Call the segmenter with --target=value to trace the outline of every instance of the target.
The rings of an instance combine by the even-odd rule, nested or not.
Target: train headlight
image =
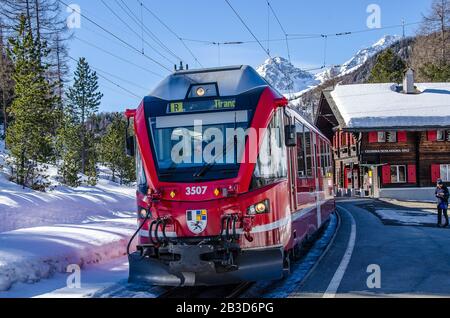
[[[265,204],[263,203],[258,203],[255,207],[256,214],[257,213],[264,213],[266,210],[267,209]]]
[[[145,219],[150,212],[149,212],[145,209],[144,208],[140,208],[139,213],[139,217],[143,219]]]
[[[203,87],[199,87],[196,91],[196,93],[198,97],[202,97],[204,96],[206,92],[204,88]]]
[[[263,201],[258,203],[249,207],[248,206],[247,213],[250,215],[260,214],[269,213],[270,211],[270,204],[269,200],[265,200]]]

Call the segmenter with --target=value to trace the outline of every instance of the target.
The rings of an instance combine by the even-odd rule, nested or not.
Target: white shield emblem
[[[188,227],[191,232],[195,234],[199,234],[203,232],[206,228],[207,224],[207,210],[189,210],[187,211],[186,212],[186,220]]]

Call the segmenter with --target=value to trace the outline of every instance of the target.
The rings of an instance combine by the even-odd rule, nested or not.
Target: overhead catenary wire
[[[230,0],[224,0],[232,10],[244,26],[257,42],[262,49],[268,56],[272,61],[273,59],[273,58],[268,50],[266,50],[260,41],[253,32],[236,10],[231,4],[229,1]],[[284,74],[283,70],[281,70],[280,66],[275,62],[274,64],[276,67],[281,73],[282,74]]]
[[[334,37],[347,36],[361,33],[378,31],[387,29],[402,28],[405,26],[417,25],[423,22],[414,22],[412,23],[403,24],[397,25],[393,25],[380,28],[369,29],[353,31],[348,31],[333,33],[314,33],[310,34],[292,33],[287,33],[289,41],[293,41],[314,39],[318,39],[326,37]],[[200,39],[187,38],[183,38],[183,40],[190,42],[205,43],[203,44],[217,45],[217,43],[224,44],[231,44],[236,45],[256,43],[258,42],[255,40],[238,40],[240,41],[233,40],[220,42],[216,41]],[[282,42],[286,41],[285,37],[281,38],[271,39],[267,41],[271,42]]]
[[[140,96],[126,88],[125,88],[119,84],[114,81],[110,79],[106,76],[101,74],[101,72],[96,71],[97,75],[101,78],[112,84],[126,92],[131,95],[137,98],[141,98],[141,96]],[[74,62],[78,63],[78,60],[74,58],[71,56],[69,56],[69,59],[73,60]],[[91,68],[95,69],[94,67]]]
[[[224,0],[232,10],[237,17],[247,30],[252,36],[262,49],[270,58],[272,58],[270,54],[266,48],[265,48],[261,42],[256,36],[240,15],[231,4],[228,0]]]
[[[117,13],[116,13],[114,9],[105,2],[105,0],[100,0],[105,7],[124,25],[135,35],[139,38],[141,38],[143,43],[144,45],[144,43],[148,46],[162,58],[172,64],[175,62],[173,61],[168,58],[158,50],[154,47],[139,34],[136,30],[132,27]],[[142,48],[141,53],[145,55],[144,47],[143,45]]]
[[[287,33],[277,14],[273,8],[269,0],[266,0],[269,10],[271,11],[275,18],[283,33],[284,33],[289,63],[292,65],[291,55],[290,52],[289,41]],[[289,94],[292,95],[292,92],[294,83],[292,79],[292,74],[289,73],[288,75],[290,83],[289,86]]]
[[[150,9],[140,0],[135,0],[149,13],[162,25],[174,36],[179,40],[195,61],[200,67],[204,67],[197,57],[190,48],[185,42],[182,37],[181,37],[170,27],[156,14]]]
[[[109,86],[108,84],[104,83],[102,83],[102,88],[111,91],[109,92],[113,92],[116,94],[120,94],[118,95],[124,96],[138,100],[136,99],[139,99],[135,96],[127,92],[125,92],[116,88],[117,87]]]
[[[84,14],[78,11],[77,11],[72,7],[63,1],[61,0],[56,0],[60,3],[68,8],[69,8],[91,23],[93,24],[106,33],[110,35],[119,41],[130,49],[131,49],[137,52],[162,68],[163,68],[169,72],[172,72],[172,70],[156,60],[146,54],[141,52],[141,50],[140,50],[131,44],[121,38],[112,32],[95,21]]]
[[[314,34],[310,35],[313,37],[317,37],[317,38],[326,36],[329,37],[333,37],[346,36],[356,34],[371,32],[389,29],[399,28],[403,28],[404,26],[408,26],[417,25],[422,23],[420,20],[419,22],[405,23],[400,24],[396,25],[392,25],[378,28],[370,28],[358,30],[351,31],[347,31],[332,33],[326,33]],[[292,33],[294,34],[288,34],[289,37],[294,37],[302,35],[303,34],[298,34]]]
[[[141,86],[141,85],[134,82],[128,80],[120,76],[115,75],[109,72],[99,68],[91,65],[91,68],[95,70],[97,72],[99,72],[123,82],[143,90],[147,90],[148,88]]]
[[[140,21],[131,9],[126,3],[124,0],[114,0],[117,4],[127,15],[131,19],[139,26],[140,25],[142,29],[142,33],[146,34],[164,50],[168,53],[173,57],[179,61],[180,61],[184,60],[177,54],[167,46],[164,43],[160,38],[145,25],[143,18],[143,6],[140,6],[141,10],[141,16],[142,14],[141,21]]]
[[[74,38],[81,42],[98,50],[115,58],[121,61],[130,65],[132,65],[157,77],[161,78],[165,77],[163,75],[153,71],[143,66],[126,59],[123,57],[113,53],[112,52],[105,49],[77,36],[73,36],[73,39]]]

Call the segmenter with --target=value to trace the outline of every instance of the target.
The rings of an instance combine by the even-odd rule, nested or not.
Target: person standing
[[[438,179],[437,183],[437,187],[435,191],[435,195],[438,200],[438,207],[437,205],[438,213],[438,222],[437,226],[440,227],[442,226],[442,215],[444,215],[446,223],[443,227],[447,227],[449,224],[448,212],[449,196],[449,191],[447,187],[446,187],[441,179]]]

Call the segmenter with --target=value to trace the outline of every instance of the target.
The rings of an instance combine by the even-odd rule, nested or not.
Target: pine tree
[[[59,168],[59,174],[62,178],[62,183],[72,187],[78,187],[81,183],[79,174],[80,170],[80,161],[81,145],[79,135],[79,126],[74,123],[69,116],[64,116],[64,122],[60,127],[57,134],[57,146],[61,161]]]
[[[53,88],[44,76],[48,65],[41,64],[41,57],[45,57],[48,53],[44,43],[38,44],[34,38],[31,31],[27,28],[25,16],[21,16],[16,37],[10,40],[11,47],[9,55],[14,65],[13,79],[15,83],[15,98],[10,108],[10,115],[13,121],[7,129],[6,141],[10,149],[14,168],[13,174],[18,184],[35,188],[42,188],[42,165],[51,161],[54,153],[52,132],[54,131],[54,107],[58,102],[58,98],[52,95]]]
[[[6,132],[8,125],[8,118],[7,111],[12,101],[14,82],[13,84],[12,75],[13,67],[11,62],[7,55],[6,47],[4,42],[3,31],[3,23],[0,17],[0,98],[1,106],[0,121],[3,125],[4,130],[2,133],[0,130],[0,138],[4,138],[4,132]]]
[[[398,83],[402,82],[403,77],[407,67],[404,61],[398,56],[394,53],[392,49],[388,49],[380,54],[379,55],[373,68],[370,75],[369,80],[370,83],[389,83],[391,82]]]
[[[134,160],[126,155],[125,148],[125,132],[127,128],[126,122],[122,115],[118,113],[114,113],[112,123],[107,128],[107,133],[103,136],[101,144],[101,152],[102,160],[112,173],[112,180],[115,181],[117,176],[118,177],[120,184],[131,182],[135,180],[135,164]]]
[[[450,82],[450,63],[438,64],[430,63],[426,63],[424,66],[419,69],[422,76],[426,81],[433,82]]]
[[[75,73],[74,85],[68,90],[67,97],[67,106],[66,113],[70,116],[73,123],[79,127],[79,136],[81,144],[80,156],[81,166],[81,172],[89,176],[93,184],[96,179],[96,150],[94,134],[92,130],[87,124],[88,119],[97,112],[103,94],[98,91],[98,78],[96,72],[92,71],[84,58],[80,58]]]

